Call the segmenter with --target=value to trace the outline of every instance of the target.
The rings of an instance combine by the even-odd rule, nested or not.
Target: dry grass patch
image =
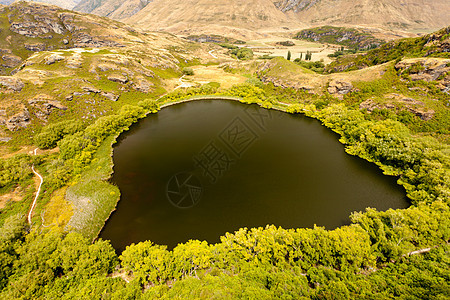
[[[216,82],[220,83],[221,87],[227,89],[234,85],[244,83],[247,79],[247,78],[238,74],[233,74],[225,72],[223,69],[216,66],[196,66],[191,68],[194,70],[194,75],[186,78],[187,79],[197,83],[204,84],[211,82]]]

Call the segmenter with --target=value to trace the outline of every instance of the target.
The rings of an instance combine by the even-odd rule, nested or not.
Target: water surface
[[[119,186],[122,196],[117,208],[101,233],[102,238],[111,240],[114,247],[120,251],[130,244],[148,240],[173,247],[190,239],[206,240],[212,243],[218,242],[220,236],[227,232],[232,232],[242,227],[255,227],[273,224],[286,228],[311,227],[315,224],[331,229],[349,223],[349,213],[371,207],[383,210],[390,208],[403,208],[408,205],[403,189],[397,185],[395,178],[384,176],[378,167],[359,158],[346,154],[336,135],[317,121],[300,115],[292,115],[230,101],[209,100],[185,103],[166,108],[134,125],[129,131],[121,135],[114,149],[114,174],[112,181]]]

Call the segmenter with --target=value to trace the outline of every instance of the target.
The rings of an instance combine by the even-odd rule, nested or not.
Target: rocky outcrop
[[[124,47],[123,45],[117,42],[109,40],[105,38],[101,37],[94,37],[84,32],[78,32],[73,35],[72,40],[73,43],[75,47],[82,48],[91,47],[95,48],[104,47]]]
[[[27,109],[24,109],[24,110],[14,115],[5,121],[3,119],[1,123],[2,123],[11,131],[16,131],[20,129],[20,128],[24,128],[28,126],[30,123],[30,114]]]
[[[436,82],[438,87],[444,92],[450,93],[450,59],[426,58],[419,59],[406,59],[399,62],[394,66],[400,76],[404,76],[409,78],[413,81],[418,81],[422,80],[428,82]]]
[[[333,95],[343,96],[343,95],[347,94],[352,91],[353,87],[352,83],[337,79],[330,81],[328,88],[327,89],[328,93],[332,94]]]
[[[279,9],[284,12],[292,11],[294,12],[298,12],[306,10],[313,7],[317,3],[321,1],[319,0],[277,0],[279,1],[274,1],[274,5]]]
[[[94,87],[90,86],[86,86],[81,88],[89,94],[90,93],[99,94],[112,101],[117,101],[119,97],[119,96],[111,92],[108,92],[102,91]],[[70,95],[68,99],[67,97],[66,100],[73,100],[73,96],[78,96],[74,93],[71,97]],[[83,95],[82,93],[81,95]]]
[[[6,76],[0,76],[0,87],[5,88],[5,89],[17,92],[19,92],[23,89],[24,85],[24,83],[19,79],[14,77]]]
[[[139,78],[135,80],[134,79],[132,87],[136,90],[141,92],[148,93],[154,85],[154,84],[150,82],[143,78]]]
[[[384,109],[393,110],[397,111],[406,110],[414,114],[423,120],[427,121],[433,118],[435,114],[434,110],[426,108],[423,102],[419,101],[418,100],[394,93],[385,96],[386,99],[389,99],[389,101],[385,103],[381,103],[372,98],[366,100],[359,105],[360,109],[367,110],[368,112],[372,112],[375,110],[380,110]]]
[[[55,110],[67,110],[67,107],[63,105],[60,101],[54,100],[54,98],[48,95],[44,94],[41,94],[36,96],[32,99],[28,101],[29,105],[34,108],[33,112],[35,116],[42,120],[47,120],[49,115]]]
[[[25,43],[24,45],[25,49],[29,50],[30,51],[36,52],[45,51],[46,49],[46,44],[42,43],[32,43],[34,44]]]
[[[272,83],[275,87],[288,88],[292,88],[294,89],[307,91],[309,93],[313,94],[314,92],[314,88],[310,86],[303,84],[300,82],[283,80],[279,78],[268,76],[263,76],[260,78],[263,83]]]
[[[323,43],[328,43],[341,45],[353,48],[365,49],[377,47],[383,44],[385,42],[378,39],[369,33],[367,33],[362,30],[350,28],[328,26],[324,26],[320,27],[302,30],[294,37],[297,39],[303,39]]]
[[[120,47],[124,46],[117,40],[123,40],[126,35],[123,31],[118,30],[116,34],[112,34],[107,20],[102,21],[94,16],[85,16],[76,13],[65,11],[57,7],[33,2],[20,1],[12,4],[6,9],[0,11],[0,18],[7,20],[2,26],[8,26],[11,33],[8,37],[8,43],[5,44],[0,51],[0,74],[9,75],[13,69],[22,64],[23,54],[27,56],[31,56],[32,52],[49,51],[58,48],[58,49],[95,47]],[[25,43],[22,42],[23,36],[29,38]],[[72,67],[77,68],[78,64],[72,64]]]
[[[57,54],[51,54],[51,55],[46,57],[45,60],[45,64],[50,65],[56,63],[56,62],[64,60],[64,56]]]
[[[126,75],[120,74],[112,74],[108,76],[107,79],[113,82],[115,82],[119,83],[124,84],[128,82],[128,79]]]
[[[109,92],[102,92],[101,95],[112,101],[117,101],[119,97],[119,96],[113,93]]]
[[[22,63],[22,58],[18,56],[10,54],[3,54],[2,57],[1,64],[3,67],[12,68],[16,67]]]

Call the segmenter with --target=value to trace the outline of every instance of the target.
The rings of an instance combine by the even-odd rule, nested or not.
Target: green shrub
[[[83,128],[83,123],[79,120],[67,120],[63,121],[53,124],[51,124],[43,128],[43,130],[39,134],[34,137],[34,143],[41,149],[50,149],[56,147],[58,141],[67,135],[73,134],[79,131]]]
[[[244,48],[240,48],[232,50],[231,54],[235,56],[237,58],[241,60],[245,60],[252,59],[254,55],[252,49],[243,47]]]
[[[193,69],[189,67],[185,67],[184,69],[183,67],[182,73],[185,75],[194,75],[194,71]]]

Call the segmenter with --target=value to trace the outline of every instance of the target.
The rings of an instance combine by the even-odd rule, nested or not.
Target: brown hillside
[[[293,22],[285,14],[276,8],[271,0],[169,0],[155,0],[149,4],[139,12],[128,19],[127,22],[137,25],[145,29],[156,30],[164,30],[177,33],[204,32],[214,33],[218,27],[228,27],[231,34],[235,28],[255,29],[271,27],[281,27]]]
[[[450,24],[450,0],[342,0],[279,0],[274,3],[281,11],[294,15],[299,19],[312,25],[359,25],[382,26],[387,28],[402,29],[433,29],[445,27]]]

